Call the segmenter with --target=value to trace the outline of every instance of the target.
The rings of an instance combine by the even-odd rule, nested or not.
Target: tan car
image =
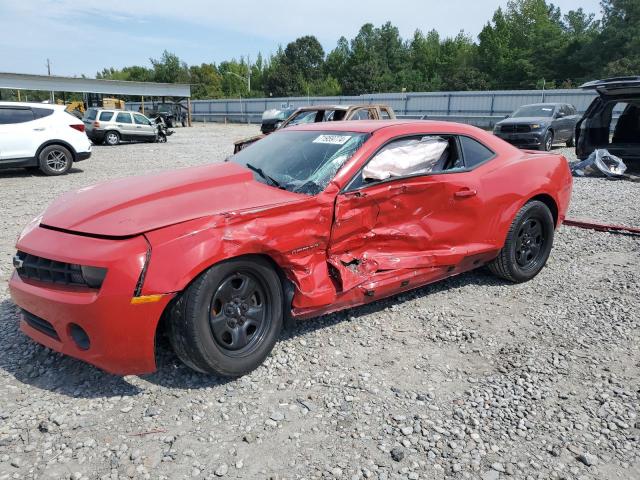
[[[386,105],[376,104],[368,105],[320,105],[301,107],[291,114],[277,129],[278,130],[291,126],[308,123],[315,123],[331,121],[374,120],[384,120],[395,119],[396,116],[392,108]],[[238,152],[249,145],[265,137],[269,133],[264,133],[259,135],[237,141],[234,144],[234,153]]]

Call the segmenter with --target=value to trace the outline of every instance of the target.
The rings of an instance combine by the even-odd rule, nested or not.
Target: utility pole
[[[47,60],[46,64],[47,68],[48,76],[51,76],[51,67],[50,60],[48,57]],[[52,90],[50,93],[50,100],[53,105],[55,102],[55,98],[54,93]]]

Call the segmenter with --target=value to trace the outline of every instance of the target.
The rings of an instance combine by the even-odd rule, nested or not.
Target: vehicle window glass
[[[95,120],[97,115],[97,110],[93,109],[89,109],[88,111],[87,109],[86,115],[85,115],[88,120]]]
[[[494,153],[486,147],[477,141],[469,137],[461,136],[460,141],[464,159],[465,168],[471,168],[490,159],[494,156]]]
[[[33,107],[31,109],[33,113],[35,119],[38,119],[46,117],[52,115],[54,111],[53,109],[45,108],[41,108]]]
[[[515,111],[512,115],[513,118],[524,117],[552,117],[554,112],[554,105],[527,105],[521,107]]]
[[[351,120],[367,120],[372,118],[368,109],[363,109],[356,111],[352,117],[351,116]]]
[[[390,119],[391,117],[387,109],[385,108],[380,109],[381,119],[386,120]]]
[[[273,185],[277,182],[283,188],[290,191],[312,195],[321,193],[344,164],[362,145],[369,138],[369,134],[349,132],[297,131],[287,131],[286,129],[272,134],[261,140],[245,148],[231,157],[230,161],[246,166],[254,171],[256,180]]]
[[[105,121],[105,122],[109,121],[113,118],[114,112],[113,112],[104,111],[100,113],[99,118],[100,121]]]
[[[314,123],[316,116],[318,112],[314,110],[312,111],[306,111],[300,112],[286,125],[289,126],[310,123]]]
[[[119,112],[116,117],[116,122],[122,123],[126,123],[130,124],[132,123],[131,116],[129,113],[121,112]]]
[[[30,108],[0,108],[0,124],[14,124],[23,123],[34,120],[34,115]]]
[[[140,114],[133,114],[135,123],[141,125],[149,125],[150,123],[146,117]]]

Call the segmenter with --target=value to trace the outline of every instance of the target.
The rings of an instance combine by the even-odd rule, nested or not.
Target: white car
[[[66,111],[64,105],[16,102],[0,102],[0,168],[11,168],[24,167],[32,169],[40,169],[45,175],[59,175],[67,173],[75,162],[87,159],[91,156],[91,143],[86,134],[84,123]]]

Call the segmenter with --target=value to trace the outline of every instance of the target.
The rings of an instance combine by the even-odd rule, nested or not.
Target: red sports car
[[[284,321],[315,316],[367,303],[486,265],[497,275],[513,282],[528,281],[543,268],[551,251],[555,230],[564,220],[573,185],[566,159],[559,155],[521,151],[477,127],[444,122],[354,121],[313,124],[280,130],[230,158],[227,162],[108,182],[65,194],[25,228],[18,241],[10,287],[12,298],[22,310],[21,330],[39,343],[117,374],[140,374],[155,370],[155,339],[159,329],[165,330],[179,358],[195,370],[229,376],[242,375],[257,367],[272,350]]]

